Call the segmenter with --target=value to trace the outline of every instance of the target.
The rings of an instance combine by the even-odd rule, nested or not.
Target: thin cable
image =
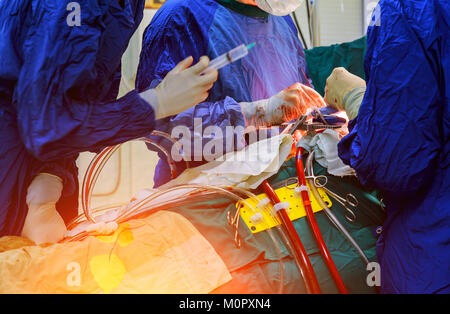
[[[309,194],[307,188],[305,176],[303,168],[302,157],[303,148],[297,148],[296,161],[298,184],[302,188],[300,192],[304,207],[307,215],[307,219],[321,254],[340,293],[344,294],[348,294],[348,292],[341,277],[329,252],[318,226],[311,206],[311,202],[309,198]]]
[[[312,46],[313,49],[314,47],[314,42],[313,33],[311,25],[311,14],[310,5],[309,1],[311,0],[306,0],[306,1],[307,19],[310,38],[310,42]]]
[[[186,164],[186,168],[190,168],[190,164],[189,157],[185,155],[182,149],[182,144],[180,144],[180,142],[170,136],[168,133],[157,130],[153,130],[151,134],[152,135],[160,136],[172,142],[173,146],[177,148]]]
[[[105,148],[105,149],[94,157],[91,161],[89,165],[83,180],[81,191],[81,203],[84,213],[86,217],[90,222],[95,223],[95,221],[91,215],[88,209],[90,205],[90,190],[91,182],[93,182],[94,186],[100,172],[104,165],[104,159],[108,160],[110,156],[117,150],[119,146],[113,146]]]
[[[299,34],[301,38],[301,40],[305,49],[308,49],[308,47],[306,43],[306,41],[304,37],[300,26],[298,21],[296,12],[294,10],[293,15],[293,19]]]
[[[120,143],[119,145],[107,147],[92,160],[83,179],[81,199],[82,206],[86,217],[90,222],[95,223],[95,220],[87,209],[90,208],[90,199],[92,192],[100,173],[108,160],[121,145]],[[165,148],[148,138],[142,138],[137,140],[143,141],[157,148],[166,156],[171,171],[172,179],[177,176],[175,163]],[[167,133],[157,130],[153,130],[150,135],[160,136],[172,142],[174,146],[179,146],[179,142],[174,139]],[[183,159],[186,163],[186,167],[190,168],[189,161],[186,156],[182,154]],[[180,153],[181,149],[179,149]]]

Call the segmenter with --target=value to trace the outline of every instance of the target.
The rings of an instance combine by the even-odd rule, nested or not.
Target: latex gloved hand
[[[27,238],[33,241],[37,244],[46,243],[53,243],[57,242],[63,238],[67,230],[63,219],[57,211],[55,206],[61,195],[63,187],[62,180],[57,176],[45,173],[41,173],[35,177],[28,188],[26,201],[28,206],[28,211],[22,231],[22,236]]]
[[[242,112],[245,118],[247,126],[251,125],[258,126],[266,126],[277,125],[296,118],[305,114],[309,108],[316,107],[325,107],[326,105],[322,97],[313,89],[300,83],[296,83],[276,94],[268,99],[252,102],[246,102],[240,103]]]
[[[366,82],[359,77],[350,73],[344,68],[335,68],[330,76],[328,77],[325,89],[325,101],[331,106],[339,110],[345,110],[350,120],[355,118],[358,113],[360,105],[363,99],[366,88]]]
[[[213,84],[218,79],[218,74],[217,70],[213,70],[203,75],[200,74],[209,66],[209,58],[203,55],[198,63],[191,67],[194,58],[189,57],[182,61],[166,75],[162,82],[154,89],[150,89],[144,92],[139,95],[148,102],[153,108],[155,113],[156,119],[159,119],[178,114],[205,100],[208,96],[208,90],[212,88]]]

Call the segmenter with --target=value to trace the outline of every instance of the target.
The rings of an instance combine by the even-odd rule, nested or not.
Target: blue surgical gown
[[[137,89],[142,90],[157,85],[167,73],[171,69],[180,61],[189,56],[194,56],[195,63],[203,55],[207,55],[211,60],[242,44],[256,43],[247,56],[219,70],[219,78],[210,91],[210,95],[206,101],[176,116],[158,121],[156,128],[170,134],[172,129],[181,125],[189,127],[193,138],[195,133],[204,132],[208,126],[219,126],[224,137],[224,146],[222,151],[226,152],[239,146],[231,144],[235,139],[226,138],[226,126],[244,126],[244,121],[239,102],[249,102],[268,98],[297,82],[306,84],[307,74],[304,51],[292,20],[289,16],[281,17],[269,15],[255,7],[249,6],[245,12],[240,12],[224,6],[213,0],[168,0],[157,12],[144,34],[143,44],[137,76]],[[164,155],[160,154],[161,159],[157,166],[155,177],[155,188],[170,180],[171,176],[169,167]],[[193,124],[194,118],[202,119],[201,128],[194,129]],[[191,156],[193,161],[191,167],[203,163],[195,156]],[[160,143],[170,151],[171,143],[160,139]],[[185,163],[177,163],[178,172],[185,169]],[[210,139],[203,137],[203,145]],[[236,6],[244,6],[236,2]]]
[[[122,1],[122,8],[117,0],[79,0],[81,25],[76,27],[71,22],[74,11],[67,8],[68,1],[54,0],[0,0],[0,235],[19,235],[27,212],[26,199],[27,188],[36,174],[46,172],[57,175],[64,180],[63,196],[56,206],[66,222],[77,214],[78,187],[76,159],[79,152],[88,150],[95,151],[105,146],[115,144],[148,134],[154,125],[154,113],[149,104],[142,100],[136,90],[116,101],[120,79],[121,57],[127,46],[130,38],[138,26],[143,14],[145,0],[132,0]]]
[[[368,31],[368,49],[365,60],[367,90],[357,118],[351,122],[349,135],[339,143],[339,156],[355,169],[362,183],[382,190],[387,213],[387,219],[377,246],[377,253],[381,268],[382,293],[450,293],[450,181],[449,158],[450,140],[449,136],[450,52],[450,2],[446,0],[400,1],[382,0],[374,12],[373,21]]]

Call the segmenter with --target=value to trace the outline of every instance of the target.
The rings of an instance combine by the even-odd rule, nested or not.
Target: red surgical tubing
[[[321,293],[320,287],[313,268],[307,254],[301,241],[285,209],[280,209],[276,212],[285,230],[293,248],[294,254],[297,256],[293,256],[299,261],[303,275],[305,281],[306,287],[310,293],[317,294]],[[265,193],[271,201],[273,205],[281,203],[276,193],[266,179],[262,184],[262,187]]]
[[[322,256],[340,293],[347,294],[348,292],[338,271],[335,265],[324,241],[312,210],[311,203],[307,189],[306,180],[303,168],[302,158],[303,148],[297,148],[296,161],[297,174],[298,178],[298,186],[303,188],[300,191],[307,217],[308,222],[312,230],[313,234]]]

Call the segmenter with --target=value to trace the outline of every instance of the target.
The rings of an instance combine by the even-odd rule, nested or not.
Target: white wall
[[[136,76],[142,44],[142,39],[145,29],[150,22],[156,12],[156,10],[145,9],[143,19],[139,27],[134,34],[130,40],[128,48],[124,54],[122,58],[122,78],[118,96],[121,97],[127,93],[135,88],[135,82]]]
[[[363,36],[363,8],[361,0],[323,0],[318,2],[318,13],[320,21],[320,45],[326,45],[352,41]]]
[[[318,22],[317,29],[318,36],[316,46],[326,46],[338,43],[349,42],[364,36],[363,4],[364,0],[315,0],[316,6],[316,14]],[[302,29],[308,48],[312,47],[307,20],[306,2],[311,0],[305,0],[301,6],[295,11]]]

